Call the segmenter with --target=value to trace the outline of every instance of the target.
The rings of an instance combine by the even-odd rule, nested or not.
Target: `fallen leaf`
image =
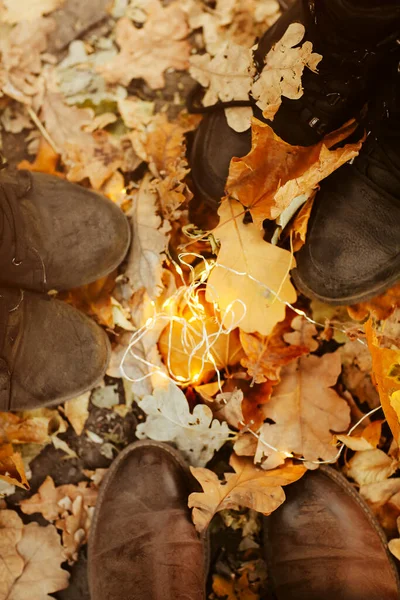
[[[236,322],[242,330],[248,333],[257,332],[264,336],[270,334],[275,324],[283,319],[285,315],[286,302],[293,303],[296,299],[296,292],[289,279],[289,272],[295,265],[294,259],[289,252],[264,241],[262,232],[253,223],[243,224],[243,209],[237,201],[224,200],[219,209],[220,223],[214,231],[214,236],[220,240],[221,245],[216,263],[207,281],[206,299],[212,303],[217,303],[228,326]]]
[[[169,238],[170,224],[158,215],[158,205],[157,196],[151,185],[151,178],[148,174],[141,182],[139,190],[133,195],[132,218],[132,225],[133,231],[131,248],[128,257],[128,263],[125,274],[129,279],[133,293],[144,288],[152,301],[162,293],[162,277],[163,271],[162,267]]]
[[[345,472],[347,476],[353,479],[360,486],[368,484],[381,482],[389,478],[399,468],[399,462],[395,459],[390,457],[381,450],[377,449],[365,450],[367,451],[356,452],[354,456],[350,459],[345,467]]]
[[[72,289],[59,295],[60,299],[70,304],[79,310],[90,316],[95,318],[99,324],[111,329],[115,327],[114,319],[112,298],[111,295],[115,286],[115,280],[118,272],[114,271],[112,273],[98,280],[80,287]]]
[[[250,91],[256,71],[253,59],[252,50],[228,41],[221,45],[213,58],[209,54],[195,55],[190,58],[190,67],[189,71],[193,78],[199,82],[203,87],[208,88],[202,101],[204,106],[214,105],[220,100],[225,103],[234,100],[248,100]],[[238,109],[228,109],[226,113],[228,124],[236,131],[240,132],[249,129],[252,115],[252,107],[239,108],[241,117],[237,120]]]
[[[360,435],[336,435],[337,439],[352,450],[357,451],[371,450],[378,447],[381,436],[382,425],[385,421],[379,420],[371,423],[365,427]]]
[[[240,389],[236,388],[231,392],[224,392],[217,395],[215,399],[215,404],[221,407],[214,411],[214,417],[221,421],[226,421],[231,426],[237,429],[239,429],[244,426],[244,418],[242,410],[243,393]]]
[[[382,294],[366,302],[346,307],[351,318],[359,321],[363,321],[371,314],[380,320],[386,319],[393,313],[396,308],[400,307],[400,282],[393,287],[387,290]]]
[[[60,518],[68,507],[70,507],[77,497],[82,497],[86,507],[95,506],[97,498],[98,492],[97,488],[91,486],[89,487],[87,482],[81,482],[76,486],[72,484],[68,484],[56,487],[52,478],[48,475],[40,487],[37,493],[30,498],[20,502],[20,507],[23,513],[30,515],[37,513],[41,513],[44,518],[50,522],[54,522]],[[67,498],[67,504],[64,502]]]
[[[259,594],[251,589],[247,572],[241,574],[241,576],[229,580],[217,574],[213,576],[212,588],[214,593],[218,598],[222,598],[225,600],[259,600],[260,596]]]
[[[92,392],[89,391],[76,398],[70,400],[65,402],[64,409],[66,418],[68,419],[77,435],[80,436],[82,433],[89,415],[89,399]]]
[[[291,324],[292,328],[296,331],[292,332],[284,333],[283,337],[284,341],[291,345],[305,347],[311,352],[315,352],[319,346],[318,342],[314,338],[318,333],[315,324],[311,322],[303,316],[297,315],[293,320]]]
[[[292,237],[292,243],[293,251],[297,252],[301,249],[304,244],[306,240],[307,231],[308,225],[316,194],[317,193],[313,193],[306,202],[301,208],[298,213],[295,217],[289,231]]]
[[[23,169],[35,172],[47,173],[52,175],[56,175],[60,177],[64,177],[63,173],[57,171],[58,161],[59,163],[59,156],[45,139],[41,137],[39,144],[39,150],[33,164],[26,160],[21,161],[18,165],[18,169]]]
[[[28,490],[30,487],[26,477],[23,461],[20,453],[13,450],[12,444],[5,443],[0,446],[0,479],[8,483],[22,488]]]
[[[396,521],[400,514],[400,478],[397,477],[383,480],[377,483],[373,483],[362,485],[359,490],[360,494],[368,504],[389,537],[394,537],[397,533]]]
[[[329,149],[345,136],[350,135],[355,129],[354,122],[348,123],[316,145],[307,147],[292,146],[279,138],[269,125],[252,118],[252,147],[249,153],[241,158],[232,157],[226,187],[227,195],[240,201],[242,205],[249,209],[255,225],[261,229],[264,219],[275,220],[290,204],[297,197],[308,193],[321,181],[342,165],[358,154],[363,140],[353,144],[348,144],[335,150]]]
[[[232,433],[225,422],[221,423],[213,417],[211,409],[204,405],[196,405],[191,415],[188,403],[184,394],[178,387],[171,383],[167,389],[157,388],[151,396],[147,396],[138,403],[141,410],[145,412],[147,416],[146,422],[138,425],[136,434],[139,439],[148,438],[158,441],[173,442],[192,465],[203,466],[211,459],[213,455],[229,438]]]
[[[173,321],[165,328],[160,337],[158,344],[162,358],[171,375],[181,381],[187,380],[197,383],[207,380],[214,375],[216,369],[221,370],[239,363],[243,353],[238,330],[228,331],[221,330],[219,319],[212,306],[204,300],[204,294],[199,294],[198,301],[203,310],[196,316],[185,302],[180,303],[176,308],[177,313],[183,321]]]
[[[20,576],[24,569],[24,561],[17,550],[17,546],[21,539],[23,534],[23,523],[17,513],[11,510],[0,510],[0,554],[1,558],[0,565],[0,598],[3,600],[9,598],[9,593],[14,583]]]
[[[379,343],[378,337],[373,328],[373,323],[371,317],[365,325],[368,346],[372,356],[372,373],[373,379],[376,384],[384,413],[394,437],[396,443],[400,443],[400,414],[396,412],[397,404],[392,404],[390,398],[394,392],[400,390],[400,380],[392,374],[400,364],[400,348],[394,349],[382,347]]]
[[[282,464],[286,456],[293,454],[304,458],[308,461],[334,460],[338,450],[333,443],[332,431],[339,432],[346,430],[350,422],[350,410],[348,404],[333,389],[341,370],[340,357],[336,354],[326,354],[321,357],[311,355],[301,358],[285,367],[281,373],[281,381],[274,389],[272,398],[263,408],[265,419],[271,420],[262,426],[256,459],[259,463],[265,455],[267,460],[262,464],[266,468],[272,468],[278,464]],[[267,446],[263,442],[279,450],[276,452]]]
[[[305,34],[305,26],[300,23],[291,23],[283,36],[271,49],[265,57],[265,64],[259,77],[252,86],[252,95],[257,100],[257,105],[263,112],[263,117],[272,121],[282,102],[282,96],[294,100],[301,98],[303,91],[301,80],[305,66],[315,73],[322,56],[312,52],[313,48],[312,43],[307,41],[300,46]]]
[[[227,509],[237,509],[241,507],[247,507],[268,516],[285,501],[285,496],[282,486],[295,482],[303,476],[306,470],[303,466],[288,464],[272,471],[267,471],[255,466],[251,460],[231,454],[230,463],[236,473],[225,473],[225,481],[220,481],[215,473],[207,469],[201,468],[191,468],[192,473],[202,486],[203,492],[190,494],[188,502],[189,507],[193,508],[192,517],[197,530],[200,534],[207,529],[213,516],[219,511]]]
[[[242,407],[243,419],[246,427],[254,431],[258,431],[264,421],[263,405],[269,402],[273,391],[273,387],[277,382],[268,380],[260,384],[253,384],[251,381],[239,378],[231,377],[225,381],[223,388],[223,392],[230,392],[236,389],[242,390],[243,396]]]
[[[77,496],[69,509],[70,514],[64,515],[63,518],[56,522],[56,527],[62,531],[62,537],[63,545],[68,562],[72,564],[78,560],[78,552],[81,546],[87,543],[90,529],[93,510],[87,507],[84,502],[83,496]]]
[[[18,6],[13,0],[2,0],[0,7],[0,20],[5,23],[16,24],[25,21],[34,21],[39,18],[52,12],[61,6],[65,0],[24,0],[18,2]]]
[[[400,561],[400,540],[398,537],[397,539],[393,539],[388,542],[388,547],[391,553]]]
[[[378,393],[371,379],[372,367],[372,357],[367,345],[357,340],[352,341],[348,341],[338,349],[342,360],[342,379],[346,389],[356,396],[360,403],[366,402],[371,409],[378,407],[380,402]]]
[[[149,4],[150,13],[142,28],[136,28],[128,18],[124,17],[119,20],[115,28],[115,39],[121,50],[118,56],[98,68],[98,72],[102,74],[106,81],[110,83],[120,83],[127,87],[132,79],[143,78],[152,90],[161,88],[165,85],[164,71],[170,68],[178,70],[187,69],[191,45],[185,39],[189,33],[188,26],[185,13],[181,10],[177,1],[165,7],[157,0],[152,0]]]
[[[110,409],[119,404],[119,398],[118,385],[106,385],[106,386],[95,389],[91,397],[91,403],[99,408]]]
[[[14,444],[38,444],[43,445],[49,443],[52,435],[58,432],[66,431],[66,425],[62,420],[57,410],[44,408],[18,413],[0,413],[0,443],[5,443],[10,442]]]

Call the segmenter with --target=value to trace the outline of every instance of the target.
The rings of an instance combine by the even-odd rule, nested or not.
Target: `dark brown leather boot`
[[[103,330],[90,319],[72,307],[58,300],[51,300],[48,296],[0,287],[0,411],[31,409],[61,402],[79,395],[95,386],[104,375],[109,362],[110,348],[108,339]]]
[[[120,208],[104,197],[86,189],[51,175],[19,171],[15,176],[0,171],[0,284],[43,292],[52,289],[68,289],[77,287],[103,277],[118,266],[126,254],[130,240],[130,231],[128,222]]]
[[[398,600],[400,592],[397,570],[388,553],[385,535],[372,514],[359,495],[343,476],[331,468],[323,467],[316,471],[310,472],[298,482],[285,490],[287,498],[284,504],[264,520],[265,534],[265,548],[273,590],[278,600]]]
[[[179,454],[168,445],[156,442],[142,441],[133,444],[124,450],[111,467],[101,488],[92,524],[89,545],[89,582],[92,600],[205,600],[205,549],[194,528],[187,505],[187,499],[191,484],[186,466]]]

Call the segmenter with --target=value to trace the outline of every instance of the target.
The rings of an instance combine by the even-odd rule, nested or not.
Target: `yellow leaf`
[[[252,460],[241,458],[232,453],[230,463],[236,473],[225,473],[225,482],[221,482],[215,473],[205,468],[191,468],[192,473],[201,485],[204,491],[200,493],[192,493],[189,497],[188,506],[193,509],[192,517],[197,530],[201,533],[207,529],[213,516],[218,512],[225,509],[236,509],[240,507],[247,507],[267,515],[271,513],[283,503],[285,496],[282,486],[295,482],[303,476],[306,470],[303,466],[293,465],[290,462],[278,469],[267,471],[255,466]]]
[[[346,307],[351,318],[358,321],[362,321],[367,318],[369,314],[373,314],[378,320],[386,319],[393,313],[396,308],[400,306],[400,283],[387,290],[382,294],[373,298],[368,301],[350,306]]]
[[[372,356],[372,374],[376,384],[384,413],[393,434],[395,440],[399,445],[400,439],[400,412],[396,412],[399,407],[396,401],[397,396],[395,396],[394,403],[391,403],[391,398],[395,392],[400,391],[400,381],[392,376],[393,370],[400,365],[400,349],[393,349],[380,346],[378,338],[373,328],[373,323],[371,317],[365,325],[368,346]]]
[[[3,22],[13,24],[23,21],[34,21],[39,18],[52,12],[61,6],[66,0],[22,0],[17,4],[12,0],[2,0],[0,7],[0,17]]]
[[[294,259],[289,252],[264,241],[262,232],[253,223],[243,224],[243,209],[237,201],[225,199],[219,208],[220,223],[214,231],[214,236],[220,240],[221,246],[216,264],[209,277],[207,285],[206,298],[211,303],[216,302],[221,310],[227,327],[238,321],[240,329],[248,333],[258,332],[262,335],[269,335],[275,325],[285,317],[286,302],[293,303],[296,299],[296,292],[290,281],[289,272],[295,265]]]

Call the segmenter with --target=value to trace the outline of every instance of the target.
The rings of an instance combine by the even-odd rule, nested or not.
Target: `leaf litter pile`
[[[400,450],[400,335],[399,286],[370,302],[350,307],[333,307],[302,297],[290,281],[290,271],[295,265],[295,253],[305,242],[308,220],[319,182],[358,153],[364,141],[345,143],[356,127],[351,121],[312,148],[292,147],[276,136],[268,125],[252,117],[251,107],[226,108],[227,123],[238,132],[251,128],[252,148],[246,157],[232,159],[225,194],[215,218],[193,196],[186,148],[202,117],[186,112],[185,98],[199,83],[204,89],[202,104],[253,98],[268,120],[274,117],[284,97],[295,99],[302,95],[301,77],[305,68],[317,71],[321,56],[315,53],[300,24],[292,25],[267,56],[259,74],[253,61],[254,42],[281,14],[276,0],[183,0],[163,3],[159,0],[95,0],[85,3],[57,0],[0,1],[0,117],[2,152],[11,166],[49,173],[91,188],[117,202],[132,222],[133,242],[125,264],[107,278],[58,296],[90,315],[108,332],[114,349],[105,384],[57,408],[0,414],[0,555],[0,600],[89,597],[85,580],[87,536],[101,481],[113,459],[130,441],[146,438],[172,443],[183,453],[202,489],[188,498],[197,531],[212,530],[212,561],[208,589],[210,599],[249,600],[264,598],[268,574],[262,558],[260,514],[269,514],[285,501],[285,488],[322,463],[330,463],[343,472],[369,504],[389,536],[391,552],[400,559]],[[273,233],[267,242],[263,226],[269,220]]]

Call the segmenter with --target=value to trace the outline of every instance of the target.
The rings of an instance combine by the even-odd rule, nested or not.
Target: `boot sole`
[[[189,483],[192,477],[188,466],[179,452],[170,446],[164,443],[147,440],[141,440],[132,443],[121,452],[112,464],[102,482],[100,487],[100,491],[97,500],[96,507],[101,505],[109,483],[120,464],[127,456],[137,448],[142,446],[150,448],[154,447],[161,448],[168,453],[181,468],[186,476]],[[205,580],[205,587],[210,566],[210,538],[208,529],[205,534],[199,537],[203,541],[205,549],[205,562],[204,564],[206,577]],[[94,542],[94,532],[98,522],[99,512],[95,510],[91,524],[88,542],[88,557],[90,557]],[[90,559],[88,559],[88,576],[89,590],[91,590],[91,572]],[[206,589],[204,592],[204,599],[206,599]]]
[[[370,524],[378,534],[380,538],[388,560],[397,583],[400,598],[400,582],[399,573],[388,547],[387,538],[382,528],[376,518],[367,504],[351,485],[343,475],[336,471],[332,467],[322,466],[318,469],[340,486],[345,493],[353,498],[365,514]],[[276,585],[274,580],[273,571],[271,567],[271,555],[269,541],[268,517],[263,517],[264,554],[267,563],[268,573],[268,579],[270,583],[270,587],[269,591],[274,594],[274,598],[276,598]]]

